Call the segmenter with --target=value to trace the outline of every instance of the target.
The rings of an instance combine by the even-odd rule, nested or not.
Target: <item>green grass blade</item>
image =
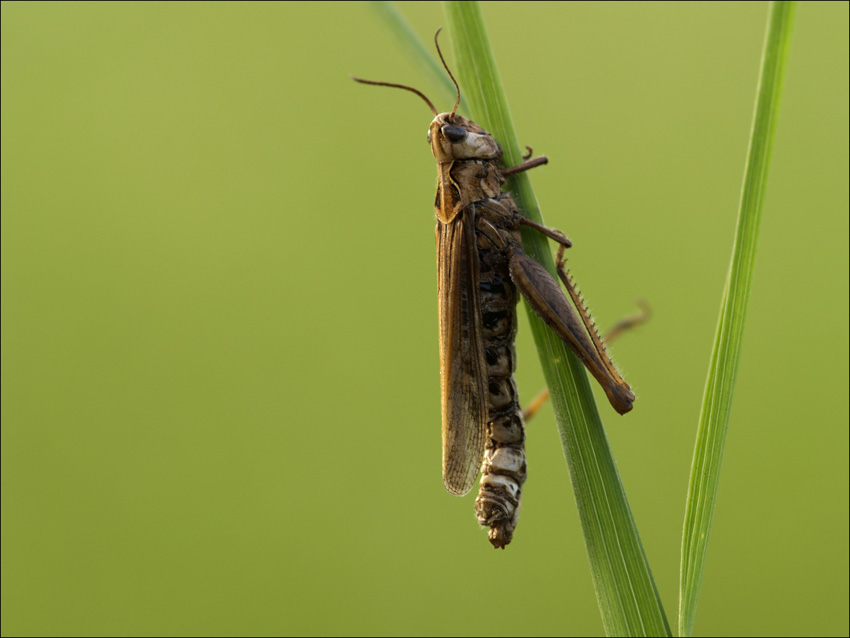
[[[595,588],[604,626],[608,635],[642,636],[671,634],[620,478],[605,435],[584,368],[565,346],[526,305],[544,372],[550,391],[581,520]],[[521,153],[510,117],[506,99],[477,2],[444,2],[456,54],[459,82],[472,107],[470,117],[494,135],[503,147],[505,165],[515,165],[521,162]],[[535,221],[544,222],[526,173],[521,173],[509,185],[523,213]],[[537,232],[522,233],[525,251],[554,273],[553,261],[547,241]]]
[[[743,332],[755,261],[756,248],[772,141],[774,135],[791,25],[795,6],[794,2],[771,2],[770,7],[753,123],[745,171],[732,259],[722,300],[720,314],[701,411],[687,498],[682,547],[680,583],[679,636],[691,636],[700,589],[713,513],[715,508],[720,469],[740,356]]]

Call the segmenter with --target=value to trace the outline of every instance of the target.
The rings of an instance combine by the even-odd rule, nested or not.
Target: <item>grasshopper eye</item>
[[[450,142],[455,143],[463,141],[467,136],[467,131],[461,127],[449,125],[445,125],[441,128],[441,132]]]

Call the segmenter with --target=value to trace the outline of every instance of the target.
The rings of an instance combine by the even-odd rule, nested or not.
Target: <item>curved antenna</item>
[[[354,81],[365,84],[380,86],[385,86],[403,89],[415,93],[425,101],[435,116],[435,117],[439,114],[430,100],[420,91],[412,87],[404,85],[392,83],[375,81],[358,78],[352,75],[351,77]]]
[[[438,41],[438,37],[443,27],[440,27],[436,32],[434,40],[440,58],[446,71],[449,75],[457,90],[457,98],[449,119],[452,120],[459,105],[460,97],[460,89],[458,84],[447,64],[440,49]]]

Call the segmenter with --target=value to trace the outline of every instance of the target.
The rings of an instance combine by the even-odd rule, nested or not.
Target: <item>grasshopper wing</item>
[[[472,210],[467,209],[448,223],[437,222],[437,249],[441,384],[442,408],[443,480],[446,490],[455,495],[464,495],[471,489],[479,472],[483,457],[488,407],[488,379],[481,328],[479,304],[479,264]]]

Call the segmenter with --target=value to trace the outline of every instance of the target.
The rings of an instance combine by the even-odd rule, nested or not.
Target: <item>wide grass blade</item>
[[[607,634],[625,636],[670,635],[670,631],[620,478],[605,435],[584,368],[562,342],[526,305],[545,376],[549,387],[579,512],[598,602]],[[471,106],[470,117],[495,136],[504,150],[504,164],[511,166],[521,163],[521,153],[510,117],[507,102],[477,2],[444,2],[456,54],[459,82]],[[544,222],[526,173],[520,173],[509,185],[522,211],[535,222]],[[523,244],[525,251],[554,273],[550,248],[541,234],[523,230]]]
[[[773,2],[769,5],[768,20],[754,116],[742,190],[732,259],[721,303],[720,316],[706,384],[688,490],[683,534],[680,581],[679,636],[691,636],[699,595],[712,519],[715,506],[722,458],[741,350],[742,338],[755,262],[756,248],[772,141],[774,135],[791,25],[795,6],[794,2]]]

